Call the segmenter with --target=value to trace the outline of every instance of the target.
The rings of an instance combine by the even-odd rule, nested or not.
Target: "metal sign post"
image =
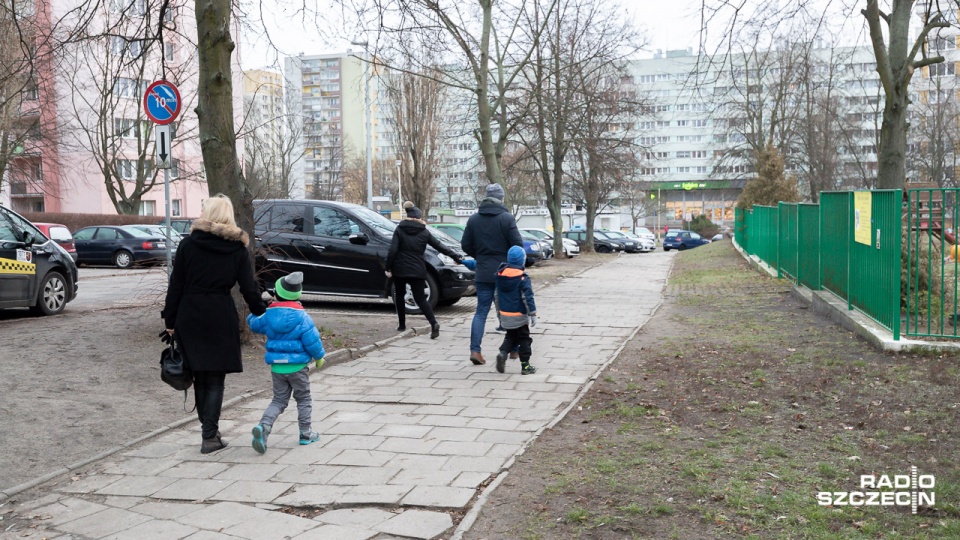
[[[155,124],[155,143],[157,162],[157,167],[164,169],[165,213],[166,260],[168,276],[172,273],[172,237],[170,185],[170,170],[172,163],[172,144],[173,132],[171,124],[175,121],[181,109],[181,99],[178,89],[174,84],[167,81],[160,80],[152,83],[144,93],[143,104],[145,113]]]

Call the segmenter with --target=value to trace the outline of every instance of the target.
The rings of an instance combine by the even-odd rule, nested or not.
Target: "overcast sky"
[[[250,13],[249,20],[257,20],[261,17],[267,20],[271,39],[276,46],[270,46],[265,38],[256,36],[256,31],[242,30],[240,61],[243,69],[252,69],[272,65],[282,69],[283,57],[300,53],[315,54],[342,52],[349,48],[350,36],[323,36],[313,25],[314,13],[304,16],[290,8],[288,2],[276,2],[274,9],[266,13]],[[639,27],[645,30],[650,43],[647,51],[641,57],[649,57],[655,49],[697,49],[698,38],[700,0],[602,0],[611,4],[618,1],[631,14]],[[307,0],[307,5],[320,7],[323,11],[322,19],[335,24],[340,15],[327,9],[325,0]],[[295,5],[303,5],[298,1]]]

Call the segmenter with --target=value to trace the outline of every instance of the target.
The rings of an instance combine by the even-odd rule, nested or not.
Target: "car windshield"
[[[548,232],[540,230],[532,229],[522,229],[520,234],[529,234],[539,239],[552,240],[552,237]]]
[[[618,231],[604,231],[604,234],[611,238],[624,238],[627,236],[626,235]]]
[[[463,229],[456,227],[442,227],[438,229],[440,229],[458,242],[462,240],[463,233]]]
[[[650,230],[644,227],[641,227],[637,228],[636,233],[638,235],[648,235],[652,236],[653,234]]]
[[[387,236],[391,236],[396,228],[396,224],[384,216],[368,208],[359,206],[351,207],[355,216],[368,226]]]
[[[678,236],[680,232],[676,231],[671,231],[670,233],[669,231],[665,237],[666,238],[674,238]]]
[[[144,238],[148,238],[163,235],[158,235],[149,233],[138,228],[133,226],[125,226],[120,228],[134,237]]]
[[[541,238],[527,231],[521,229],[520,233],[523,239],[534,241],[539,241],[540,239]]]
[[[612,237],[608,236],[605,232],[598,231],[594,231],[594,235],[596,238],[605,239],[609,239]]]
[[[436,238],[441,241],[445,243],[457,245],[459,246],[459,242],[448,234],[433,227],[427,227],[427,230]]]

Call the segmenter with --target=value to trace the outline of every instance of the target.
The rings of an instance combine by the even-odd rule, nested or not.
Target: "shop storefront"
[[[732,225],[734,218],[734,210],[736,202],[747,180],[709,180],[705,181],[677,182],[649,182],[649,193],[658,199],[661,218],[666,225],[683,221],[688,221],[699,215],[706,215],[710,220],[719,225]]]

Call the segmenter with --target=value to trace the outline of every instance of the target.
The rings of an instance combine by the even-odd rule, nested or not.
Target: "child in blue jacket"
[[[318,440],[320,435],[311,428],[312,400],[310,390],[309,363],[315,359],[319,368],[325,354],[320,335],[312,320],[298,300],[301,296],[303,276],[302,272],[294,272],[276,281],[275,290],[278,301],[271,303],[262,316],[248,315],[247,322],[252,331],[267,335],[265,362],[271,366],[274,398],[264,412],[259,424],[253,428],[252,446],[261,455],[267,450],[267,440],[276,419],[287,407],[292,393],[297,403],[300,436],[299,444],[306,445]]]
[[[524,272],[525,258],[524,248],[512,245],[507,254],[507,262],[500,265],[496,277],[496,290],[501,326],[507,331],[497,357],[496,370],[504,374],[506,358],[511,350],[518,346],[519,356],[521,363],[521,375],[535,374],[536,368],[528,362],[532,354],[532,341],[529,328],[535,326],[537,311],[530,277]]]

